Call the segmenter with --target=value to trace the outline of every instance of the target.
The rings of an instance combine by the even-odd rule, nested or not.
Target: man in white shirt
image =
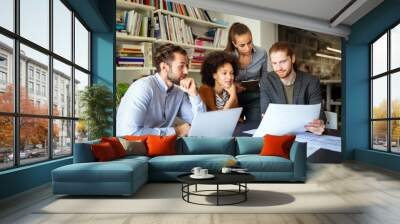
[[[130,135],[171,135],[186,136],[190,129],[190,123],[197,112],[205,112],[206,109],[198,93],[194,79],[186,77],[188,69],[188,59],[186,51],[181,47],[170,44],[166,44],[159,47],[156,51],[154,59],[156,65],[157,73],[153,75],[140,79],[133,83],[121,100],[117,114],[117,136]],[[174,121],[177,116],[181,118],[186,123],[172,127]]]

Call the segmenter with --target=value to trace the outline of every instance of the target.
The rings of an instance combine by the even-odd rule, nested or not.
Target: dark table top
[[[216,177],[209,179],[195,179],[190,177],[191,173],[184,174],[177,176],[177,180],[183,183],[190,184],[227,184],[246,183],[251,182],[255,180],[254,176],[248,173],[237,173],[231,172],[233,173],[221,174],[223,173],[218,173],[212,174]]]

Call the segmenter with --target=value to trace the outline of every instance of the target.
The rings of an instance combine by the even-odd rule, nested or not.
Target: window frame
[[[393,24],[369,43],[369,94],[369,133],[369,150],[384,152],[394,154],[400,154],[400,152],[393,152],[392,149],[392,125],[391,125],[393,121],[400,121],[400,117],[392,117],[392,102],[391,93],[392,89],[391,82],[392,76],[399,72],[400,72],[400,66],[396,68],[391,69],[391,50],[392,52],[391,43],[391,32],[393,28],[400,25],[400,20]],[[385,118],[373,118],[373,96],[374,90],[373,81],[377,79],[382,77],[386,77],[387,97],[387,103],[386,107],[387,113]],[[379,74],[373,75],[373,44],[386,34],[387,36],[387,64],[386,71]],[[386,140],[386,151],[374,148],[374,143],[373,122],[378,121],[387,121],[386,127],[387,131],[386,132],[387,137]]]
[[[75,69],[87,74],[89,81],[88,86],[92,85],[91,51],[92,45],[91,40],[92,32],[84,21],[72,8],[65,0],[59,0],[67,9],[71,11],[71,17],[69,22],[71,23],[71,59],[67,59],[53,51],[53,14],[53,0],[47,0],[49,5],[49,48],[47,49],[27,39],[20,35],[20,0],[13,0],[14,19],[14,32],[0,26],[0,35],[12,39],[13,43],[12,62],[11,69],[14,80],[14,108],[13,112],[0,112],[0,116],[11,116],[13,120],[13,149],[14,157],[13,166],[0,168],[0,172],[6,170],[14,169],[21,167],[45,162],[50,160],[63,158],[72,156],[74,151],[75,135],[75,123],[80,119],[75,114],[75,108],[72,106],[70,115],[60,116],[53,115],[53,70],[53,58],[71,67],[71,90],[72,95],[71,104],[74,105],[75,101],[75,90],[74,86],[75,78]],[[48,75],[45,86],[45,95],[48,96],[48,111],[46,115],[20,113],[20,91],[21,87],[20,72],[21,67],[20,45],[22,44],[48,56]],[[38,162],[33,162],[21,164],[20,151],[20,118],[43,118],[47,119],[48,127],[47,145],[48,155]],[[71,129],[71,154],[60,156],[54,156],[53,138],[53,123],[58,120],[70,121],[72,126]],[[88,32],[88,70],[75,63],[75,18],[81,23]],[[41,68],[39,71],[39,80],[36,79],[37,68],[33,70],[33,79],[30,79],[29,69],[32,67],[28,62],[27,67],[26,82],[33,81],[34,88],[37,83],[42,84],[41,75],[43,71]],[[44,97],[40,94],[36,96]]]

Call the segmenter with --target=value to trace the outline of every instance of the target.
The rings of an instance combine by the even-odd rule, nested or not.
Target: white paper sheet
[[[307,105],[280,104],[279,104],[269,104],[268,108],[257,130],[252,137],[261,137],[265,135],[265,134],[278,135],[295,134],[305,132],[306,130],[304,126],[315,119],[318,119],[320,114],[321,104]]]
[[[243,131],[243,133],[250,134],[250,135],[254,135],[254,133],[255,133],[257,129],[250,129],[252,130]]]
[[[321,136],[310,133],[302,133],[297,135],[296,136],[296,141],[301,142],[307,142],[307,157],[308,157],[316,151],[321,148],[333,151],[340,152],[341,152],[341,137],[334,136],[324,135]]]
[[[327,121],[326,124],[326,128],[329,129],[337,130],[337,113],[326,111],[324,111],[326,116]]]

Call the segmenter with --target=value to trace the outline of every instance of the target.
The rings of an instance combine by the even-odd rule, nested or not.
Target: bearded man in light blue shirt
[[[183,48],[170,44],[166,44],[161,46],[157,49],[154,57],[157,73],[138,80],[131,85],[126,93],[121,100],[117,114],[117,136],[132,135],[170,135],[187,136],[190,129],[190,124],[194,116],[199,112],[205,112],[206,108],[199,95],[197,89],[194,79],[186,77],[188,70],[188,57],[186,52]],[[181,118],[185,123],[172,127],[176,117]]]

